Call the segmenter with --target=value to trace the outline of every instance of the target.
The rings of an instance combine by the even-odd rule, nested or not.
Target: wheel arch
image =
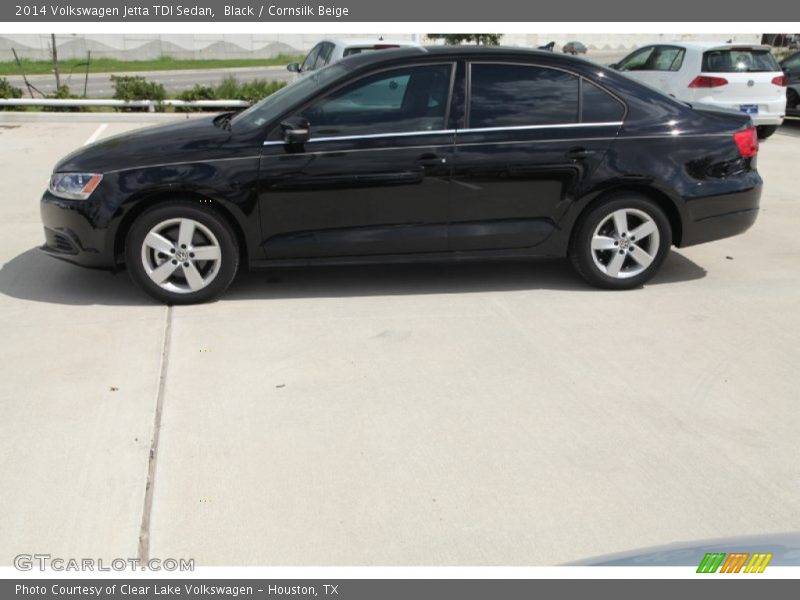
[[[228,207],[224,203],[197,192],[185,191],[166,190],[148,195],[135,202],[131,208],[126,212],[117,228],[114,237],[114,258],[117,265],[124,263],[125,243],[129,231],[136,219],[147,210],[163,202],[185,200],[199,202],[202,208],[214,212],[228,223],[235,235],[240,254],[242,264],[247,264],[248,256],[248,251],[245,233],[241,225]]]
[[[638,194],[646,197],[653,201],[663,210],[669,221],[672,232],[672,245],[680,247],[683,234],[683,223],[681,213],[673,199],[661,190],[646,184],[627,183],[618,185],[605,189],[583,207],[577,215],[572,225],[570,233],[570,244],[571,244],[579,223],[591,209],[610,197],[626,193],[626,192]]]

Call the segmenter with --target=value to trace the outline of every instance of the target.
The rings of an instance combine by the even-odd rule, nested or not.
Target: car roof
[[[551,62],[558,63],[578,63],[596,66],[601,66],[581,58],[550,52],[550,51],[516,47],[455,46],[443,46],[412,46],[394,49],[389,49],[376,53],[365,53],[347,57],[338,63],[348,68],[356,69],[393,60],[425,56],[438,57],[445,59],[467,58],[472,59],[477,58],[540,59],[544,58]]]
[[[761,50],[769,50],[770,46],[754,43],[740,42],[700,41],[673,41],[665,40],[641,45],[642,47],[647,46],[663,45],[683,47],[689,49],[705,50],[714,49],[739,48],[749,48]]]

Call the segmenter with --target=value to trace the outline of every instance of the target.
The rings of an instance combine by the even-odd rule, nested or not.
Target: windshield
[[[232,123],[238,127],[261,127],[270,122],[320,88],[335,80],[347,71],[340,64],[333,64],[299,78],[233,117]]]
[[[702,71],[714,73],[757,72],[773,72],[781,70],[776,60],[768,50],[741,48],[733,48],[707,51],[703,55]]]

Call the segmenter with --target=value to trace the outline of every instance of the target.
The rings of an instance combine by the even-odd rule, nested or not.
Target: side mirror
[[[301,117],[294,117],[282,122],[280,125],[284,136],[284,141],[288,144],[303,144],[310,139],[310,123],[305,119]]]
[[[607,66],[610,68],[616,70],[618,70],[619,63],[612,63]]]
[[[287,70],[291,72],[298,73],[300,72],[300,64],[295,62],[296,63],[291,63],[286,66]]]

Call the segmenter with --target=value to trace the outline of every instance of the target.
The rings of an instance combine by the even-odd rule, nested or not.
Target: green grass
[[[175,59],[165,56],[152,60],[138,60],[124,61],[106,58],[92,58],[89,71],[91,73],[176,70],[199,69],[212,69],[248,67],[279,66],[302,60],[302,56],[280,55],[274,58],[252,59],[225,59],[191,60]],[[52,73],[52,63],[48,61],[38,61],[21,59],[23,70],[26,75],[47,74]],[[59,67],[61,74],[66,75],[70,73],[85,73],[85,59],[69,59],[59,61]],[[7,75],[18,75],[22,73],[19,66],[13,61],[0,61],[0,76]]]

